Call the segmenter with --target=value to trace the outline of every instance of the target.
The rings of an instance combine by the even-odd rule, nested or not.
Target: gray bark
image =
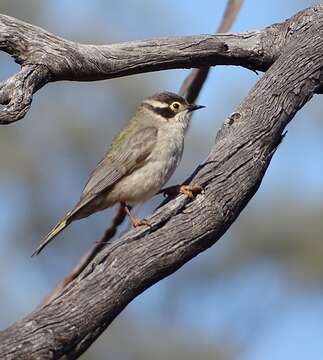
[[[149,220],[154,227],[132,230],[103,249],[77,279],[68,286],[62,294],[45,306],[39,308],[1,333],[0,338],[0,359],[75,359],[88,348],[113,320],[136,296],[155,283],[174,272],[188,261],[214,244],[234,221],[257,190],[274,153],[282,139],[284,129],[295,114],[316,92],[320,92],[323,64],[323,7],[315,6],[297,14],[282,24],[278,24],[263,30],[249,33],[162,39],[106,46],[80,45],[65,41],[25,23],[24,35],[15,25],[17,20],[1,16],[0,33],[18,31],[16,38],[5,43],[1,35],[2,49],[16,55],[18,61],[29,68],[31,74],[24,74],[30,80],[41,69],[46,68],[47,80],[93,80],[163,69],[204,65],[232,64],[260,70],[268,69],[235,112],[225,121],[216,138],[207,160],[196,169],[189,181],[201,185],[205,190],[193,200],[181,195],[160,207]],[[14,86],[7,85],[9,94]],[[33,89],[40,88],[39,82]]]
[[[265,30],[236,34],[225,34],[190,36],[158,39],[100,46],[80,44],[60,38],[42,29],[5,15],[0,15],[0,49],[12,55],[21,66],[21,71],[9,79],[0,83],[0,104],[6,105],[0,111],[0,124],[9,124],[23,118],[29,109],[35,92],[49,82],[62,80],[89,81],[107,79],[146,72],[178,68],[186,68],[216,65],[239,65],[255,70],[265,71],[277,56],[285,41],[283,34],[287,24],[275,25]]]

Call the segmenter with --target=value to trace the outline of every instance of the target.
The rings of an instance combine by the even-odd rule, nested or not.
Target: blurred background
[[[273,159],[260,189],[236,222],[216,245],[187,264],[173,275],[152,287],[130,304],[93,346],[81,359],[148,360],[175,359],[231,359],[248,360],[321,358],[323,353],[323,241],[323,174],[322,157],[323,149],[322,100],[317,96],[299,112],[288,128],[288,134]],[[62,82],[48,85],[35,95],[32,107],[24,120],[0,129],[0,246],[0,328],[3,329],[32,310],[50,290],[72,267],[109,225],[115,209],[106,211],[72,225],[37,258],[29,258],[41,237],[45,235],[61,216],[75,204],[90,172],[105,152],[114,135],[126,122],[144,97],[160,90],[177,91],[188,70],[173,70],[99,82],[83,83]],[[101,44],[166,36],[212,33],[219,23],[227,0],[174,1],[164,0],[118,1],[0,0],[0,12],[40,26],[65,38],[81,42]],[[187,138],[183,162],[170,183],[175,184],[186,178],[207,155],[222,122],[237,106],[260,76],[242,68],[225,66],[214,68],[198,101],[208,107],[196,115]],[[283,20],[315,2],[306,0],[266,1],[246,0],[232,31],[259,29]],[[0,53],[1,79],[5,79],[19,69],[7,55]],[[148,215],[162,200],[157,197],[143,207],[142,215]]]

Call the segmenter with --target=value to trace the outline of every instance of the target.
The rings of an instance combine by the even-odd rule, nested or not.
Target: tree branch
[[[69,284],[79,276],[86,267],[94,258],[107,244],[115,235],[117,231],[119,225],[124,221],[126,217],[126,213],[123,206],[120,204],[117,212],[113,220],[111,225],[105,232],[101,239],[94,244],[86,253],[80,260],[78,264],[55,286],[45,298],[40,305],[45,305],[51,302],[55,298],[59,296],[68,284]]]
[[[165,38],[108,45],[91,45],[75,43],[56,36],[40,28],[11,17],[0,14],[0,49],[12,55],[21,67],[21,71],[13,77],[0,83],[0,103],[6,106],[0,110],[0,124],[9,124],[22,118],[30,108],[33,94],[39,89],[49,82],[63,80],[88,81],[108,79],[141,73],[169,69],[199,67],[217,65],[237,65],[256,70],[266,70],[277,56],[281,45],[278,38],[272,35],[278,32],[277,25],[271,28],[247,33],[206,35]],[[276,42],[271,46],[267,45],[272,41]]]
[[[74,359],[86,350],[114,319],[136,296],[155,283],[174,272],[188,261],[214,244],[231,225],[257,190],[274,153],[282,138],[284,129],[294,116],[321,86],[323,63],[323,7],[317,6],[298,14],[287,22],[287,26],[275,26],[281,30],[280,36],[287,40],[277,59],[254,87],[236,111],[226,120],[217,135],[215,143],[206,161],[195,171],[190,180],[202,186],[206,190],[192,201],[182,195],[170,201],[155,212],[149,220],[153,227],[131,230],[101,251],[77,279],[68,285],[61,295],[14,324],[0,334],[0,359]],[[268,44],[277,43],[268,39]]]
[[[189,75],[185,79],[179,91],[179,94],[187,99],[189,103],[194,103],[196,100],[208,76],[211,67],[202,67],[198,69],[193,69]],[[222,33],[229,31],[235,19],[238,14],[243,3],[243,0],[229,0],[223,17],[217,32]]]

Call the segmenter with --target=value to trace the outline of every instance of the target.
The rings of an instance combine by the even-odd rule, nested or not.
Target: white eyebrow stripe
[[[161,102],[157,100],[149,99],[147,99],[143,102],[155,108],[167,108],[169,105],[167,103]]]

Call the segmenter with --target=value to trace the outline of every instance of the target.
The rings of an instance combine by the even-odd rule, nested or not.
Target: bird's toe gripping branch
[[[168,197],[174,197],[178,195],[179,194],[184,194],[188,196],[191,199],[203,191],[203,188],[198,185],[195,184],[191,185],[177,185],[166,188],[159,191],[159,193],[161,193]]]

